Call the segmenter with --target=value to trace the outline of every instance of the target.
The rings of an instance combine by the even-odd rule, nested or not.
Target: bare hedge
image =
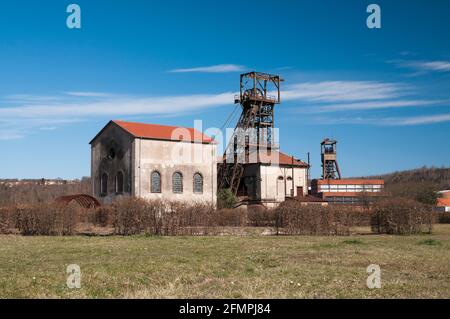
[[[118,202],[110,207],[112,219],[112,224],[117,235],[128,235],[145,233],[151,235],[201,235],[214,234],[216,226],[232,226],[236,227],[245,226],[247,222],[245,211],[228,209],[216,210],[211,205],[199,204],[189,205],[178,203],[167,203],[160,201],[147,201],[139,199],[128,198]]]
[[[283,203],[275,209],[276,217],[276,227],[280,233],[291,235],[350,235],[350,229],[354,224],[354,219],[355,213],[351,208],[336,206],[304,205],[295,201],[288,201]]]
[[[376,233],[397,234],[406,234],[431,233],[433,218],[432,209],[428,206],[413,200],[397,198],[391,198],[379,202],[374,206],[371,218],[371,225],[372,231]]]
[[[248,209],[226,209],[216,210],[212,206],[201,204],[191,205],[158,201],[146,201],[141,199],[127,198],[113,204],[96,209],[84,210],[75,205],[61,206],[53,204],[38,204],[0,208],[0,234],[19,233],[26,235],[63,235],[86,234],[107,234],[128,235],[141,234],[173,236],[178,235],[217,235],[224,232],[224,227],[265,227],[279,235],[350,235],[350,227],[370,225],[374,233],[413,234],[421,232],[431,232],[432,220],[437,218],[428,207],[411,200],[395,199],[382,201],[372,207],[373,211],[341,206],[329,206],[325,207],[318,205],[307,206],[294,200],[283,203],[275,209],[267,209],[261,206],[255,206]]]
[[[59,235],[73,235],[75,232],[75,228],[77,224],[78,210],[71,206],[64,207],[52,204],[45,204],[42,203],[19,208],[16,208],[15,215],[16,228],[19,230],[22,235],[46,235],[50,236]]]

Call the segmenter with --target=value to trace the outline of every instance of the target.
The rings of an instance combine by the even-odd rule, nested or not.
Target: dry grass
[[[399,236],[383,235],[322,236],[266,236],[176,237],[117,236],[105,237],[26,237],[11,235],[0,235],[0,298],[171,298],[360,298],[450,298],[450,225],[436,225],[433,235]],[[82,289],[72,291],[66,287],[66,266],[73,263],[80,264],[82,273]],[[366,287],[366,267],[371,263],[380,264],[382,271],[382,289],[370,290]]]

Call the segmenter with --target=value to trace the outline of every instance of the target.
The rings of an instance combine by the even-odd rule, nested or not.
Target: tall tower
[[[321,143],[321,150],[322,172],[322,179],[341,179],[341,175],[337,161],[336,148],[337,141],[326,138]]]
[[[219,188],[230,188],[232,192],[236,195],[244,172],[244,167],[249,149],[255,150],[257,155],[261,149],[271,150],[274,146],[274,111],[275,105],[281,103],[280,92],[280,84],[283,80],[279,76],[256,72],[251,72],[240,75],[240,94],[235,96],[235,104],[240,104],[242,111],[231,140],[225,151],[225,163],[219,167]]]

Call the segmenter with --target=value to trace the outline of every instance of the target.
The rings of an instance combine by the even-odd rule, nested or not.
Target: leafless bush
[[[243,227],[247,226],[248,222],[248,212],[243,209],[222,209],[213,212],[214,216],[213,217],[213,226],[224,226],[239,227]]]
[[[434,214],[434,222],[444,224],[450,224],[450,212],[438,212]]]
[[[274,227],[276,223],[277,219],[277,216],[276,211],[272,209],[268,209],[263,206],[258,205],[257,207],[256,205],[254,206],[249,207],[248,212],[248,222],[249,226],[258,227]]]
[[[16,226],[22,235],[47,235],[51,236],[60,235],[73,235],[75,232],[75,226],[77,225],[78,209],[74,207],[68,206],[67,207],[51,204],[42,204],[31,205],[17,208],[15,215]]]
[[[431,233],[432,229],[432,222],[433,216],[430,207],[409,199],[395,198],[391,198],[378,202],[374,207],[371,219],[371,225],[372,231],[377,233],[398,234],[415,234],[424,232]]]
[[[113,224],[116,234],[123,235],[139,234],[144,233],[151,235],[164,235],[168,236],[181,235],[200,235],[217,234],[217,226],[230,226],[237,227],[247,225],[246,212],[242,210],[235,210],[229,209],[215,210],[212,206],[204,204],[194,204],[190,205],[177,202],[147,201],[138,199],[128,198],[114,204],[111,208]]]
[[[14,219],[15,213],[15,207],[13,206],[9,206],[11,207],[6,207],[0,208],[0,234],[10,234],[15,225],[15,217]]]
[[[90,209],[89,212],[90,218],[89,222],[96,226],[101,227],[106,227],[111,224],[110,223],[112,213],[110,208],[108,207],[98,207],[100,208]]]
[[[350,228],[354,223],[354,213],[350,208],[335,206],[304,205],[295,201],[287,201],[276,208],[275,211],[277,217],[276,222],[277,232],[289,235],[350,235]]]

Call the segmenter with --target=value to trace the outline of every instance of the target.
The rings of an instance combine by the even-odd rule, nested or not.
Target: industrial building
[[[239,206],[258,204],[273,208],[288,199],[296,199],[305,204],[310,203],[324,205],[329,203],[352,204],[361,204],[365,199],[372,200],[381,194],[384,184],[383,180],[342,179],[336,156],[336,140],[325,139],[321,144],[322,179],[312,181],[309,192],[309,158],[307,163],[281,151],[275,126],[275,107],[281,103],[281,94],[280,85],[283,80],[279,76],[256,72],[251,72],[240,75],[240,90],[234,101],[241,112],[233,133],[226,146],[224,154],[218,157],[214,139],[192,128],[187,128],[120,121],[111,121],[91,140],[91,173],[94,196],[104,203],[109,203],[118,198],[125,196],[133,196],[151,200],[158,199],[169,201],[216,203],[217,191],[221,189],[229,189],[237,197]]]
[[[158,200],[190,202],[216,203],[217,178],[216,149],[216,144],[211,138],[192,128],[188,128],[119,121],[110,121],[94,138],[91,142],[91,172],[93,192],[95,197],[103,203],[109,203],[118,198],[126,196],[133,196],[150,200]]]
[[[281,94],[280,85],[283,80],[279,76],[256,72],[251,72],[240,75],[240,90],[239,95],[235,96],[235,104],[239,104],[241,113],[233,135],[223,157],[218,166],[218,182],[219,188],[229,188],[237,197],[240,203],[244,205],[260,204],[269,207],[274,207],[289,198],[306,195],[308,191],[308,164],[300,160],[281,152],[277,139],[277,132],[275,128],[275,106],[281,103]]]
[[[316,179],[311,181],[311,193],[316,196],[325,200],[331,204],[360,205],[374,201],[381,196],[384,188],[384,180],[374,179],[342,179],[341,174],[337,160],[337,141],[327,138],[322,141],[321,145],[322,179]]]
[[[438,201],[436,207],[436,211],[441,212],[450,212],[450,190],[445,190],[443,191],[439,191],[438,194],[440,196],[438,199]]]

